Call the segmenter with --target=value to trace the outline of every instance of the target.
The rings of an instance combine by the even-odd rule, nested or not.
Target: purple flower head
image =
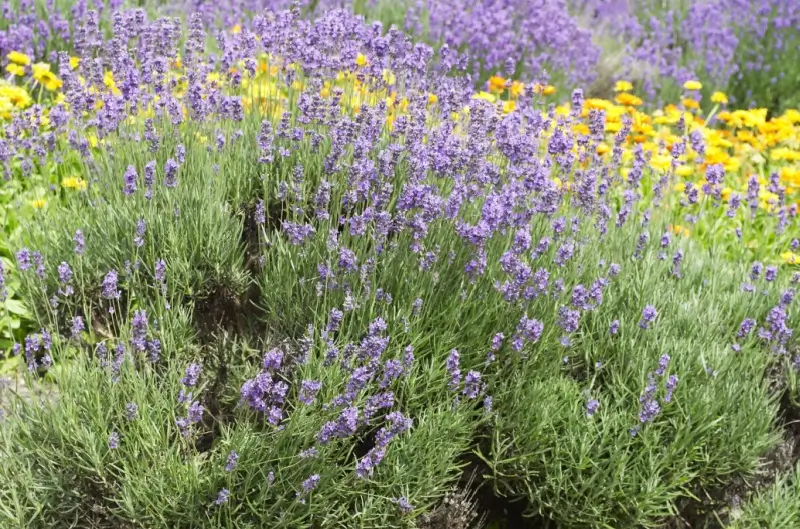
[[[414,507],[408,502],[407,498],[405,496],[392,500],[392,501],[398,505],[398,507],[402,513],[407,514],[413,511]]]
[[[309,493],[315,489],[318,485],[320,480],[320,474],[315,474],[310,476],[310,477],[303,481],[302,485],[303,491],[305,494]]]
[[[590,399],[587,403],[586,407],[587,417],[591,417],[599,410],[600,404],[598,400],[594,399]]]
[[[193,363],[186,368],[185,375],[182,379],[181,382],[184,386],[189,387],[193,387],[197,384],[198,380],[201,370],[201,365]]]
[[[75,339],[79,338],[81,333],[85,330],[85,325],[82,317],[78,315],[78,316],[73,317],[71,331],[71,338]]]
[[[757,280],[760,276],[761,273],[763,269],[763,264],[759,262],[755,262],[752,266],[751,269],[750,276],[753,281]]]
[[[102,294],[104,298],[109,299],[119,299],[121,292],[117,288],[117,282],[118,278],[116,270],[110,270],[106,275],[102,283]]]
[[[170,158],[165,163],[165,176],[163,184],[166,187],[170,188],[174,188],[178,186],[177,174],[179,167],[179,165],[174,159]]]
[[[320,382],[311,380],[304,380],[301,385],[301,387],[298,398],[303,404],[308,405],[312,404],[317,394],[320,390],[322,385]]]
[[[655,307],[651,305],[646,305],[642,312],[642,317],[639,323],[639,327],[643,329],[649,329],[651,325],[657,316],[657,312]]]
[[[678,382],[678,376],[673,374],[669,376],[667,381],[665,385],[666,392],[663,400],[667,403],[671,402],[673,394]]]
[[[238,462],[239,456],[237,452],[232,450],[229,454],[227,458],[225,469],[226,472],[231,472],[238,466]]]
[[[472,370],[467,373],[464,382],[464,388],[462,393],[471,399],[476,398],[482,389],[482,384],[481,373]]]
[[[265,370],[269,370],[276,371],[280,370],[283,360],[283,352],[278,349],[272,349],[266,353],[262,361],[262,365]]]
[[[134,166],[129,164],[123,176],[124,182],[123,193],[127,196],[133,195],[137,189],[137,185],[138,175]]]
[[[620,324],[619,320],[616,320],[612,321],[609,327],[609,332],[612,336],[617,334],[619,330],[620,326]]]
[[[17,265],[20,271],[26,271],[30,269],[32,265],[31,256],[31,252],[26,248],[22,248],[24,249],[19,250],[16,255]]]
[[[74,253],[78,255],[82,255],[85,250],[85,238],[81,230],[76,230],[76,231],[73,237],[74,247]]]
[[[161,283],[165,281],[166,275],[166,264],[164,260],[160,259],[155,262],[155,278],[157,282]]]
[[[120,442],[120,438],[119,434],[115,431],[110,434],[108,441],[108,445],[111,450],[116,450],[119,446]]]
[[[327,444],[332,440],[338,438],[344,438],[352,436],[356,431],[358,424],[358,408],[354,407],[348,407],[342,411],[336,420],[325,423],[317,436],[317,440],[322,444]]]
[[[132,402],[127,404],[126,405],[126,418],[129,422],[135,420],[138,416],[138,405]]]
[[[765,280],[769,282],[774,282],[777,277],[778,271],[778,267],[776,266],[767,266],[766,269],[765,276]]]
[[[621,265],[614,263],[613,263],[609,265],[609,276],[614,277],[618,276],[621,270]]]
[[[259,199],[256,203],[255,207],[254,218],[257,225],[264,225],[266,221],[266,213],[264,201]]]
[[[741,338],[751,333],[755,327],[757,323],[755,319],[749,318],[745,318],[742,322],[739,330],[737,334],[737,337]]]
[[[450,380],[448,384],[449,388],[453,391],[457,390],[460,384],[462,376],[459,365],[460,356],[457,350],[453,349],[449,354],[446,363],[446,368],[450,376]]]
[[[659,366],[654,373],[659,376],[663,376],[667,370],[670,360],[670,356],[667,354],[663,354],[660,358],[659,362]]]
[[[222,488],[219,492],[217,498],[214,503],[218,506],[220,506],[228,502],[230,497],[230,491],[226,488]]]

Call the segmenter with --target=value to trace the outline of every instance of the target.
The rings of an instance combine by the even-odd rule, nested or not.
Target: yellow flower
[[[525,84],[521,82],[517,81],[513,81],[510,88],[510,93],[511,97],[515,99],[524,95],[525,93]]]
[[[683,85],[683,88],[687,90],[701,90],[703,86],[702,85],[699,81],[693,80],[688,80],[690,81],[686,81]]]
[[[355,61],[357,66],[362,67],[368,64],[368,60],[366,56],[366,55],[359,53],[357,56]]]
[[[237,25],[239,24],[235,25],[231,28],[231,33],[233,34],[237,34],[241,33],[242,27],[241,29],[241,25]]]
[[[680,176],[685,177],[692,175],[694,173],[694,169],[690,166],[686,165],[682,165],[678,167],[677,166],[675,173]]]
[[[722,104],[724,105],[728,103],[728,99],[726,95],[723,92],[717,91],[712,94],[711,99],[712,102]]]
[[[488,81],[488,91],[492,93],[499,94],[505,90],[506,80],[502,77],[494,75],[490,77]]]
[[[396,76],[390,70],[386,69],[384,69],[382,75],[384,81],[387,85],[392,86],[396,83]]]
[[[533,91],[537,94],[546,96],[551,95],[557,91],[555,87],[551,85],[543,85],[536,83],[533,87]]]
[[[30,205],[35,209],[41,209],[45,207],[47,203],[46,200],[42,199],[38,199],[30,202]]]
[[[24,76],[25,70],[23,66],[13,63],[9,63],[6,67],[6,71],[12,75],[20,77]]]
[[[790,264],[800,264],[800,254],[798,254],[788,251],[780,254],[781,258],[783,259],[785,263]]]
[[[80,62],[80,58],[75,56],[69,58],[69,67],[73,70],[74,70],[79,67]]]
[[[650,161],[650,166],[654,169],[661,171],[667,170],[670,166],[672,160],[671,156],[663,155],[654,155]]]
[[[642,99],[634,95],[630,94],[626,92],[620,92],[615,98],[615,100],[618,104],[626,106],[638,106],[643,104]]]
[[[600,155],[602,155],[610,151],[610,147],[606,144],[604,143],[599,143],[596,149],[596,152]]]
[[[493,103],[497,101],[495,100],[497,99],[495,95],[488,92],[482,91],[472,96],[472,99],[483,100]]]
[[[81,178],[76,176],[64,178],[61,182],[61,186],[68,189],[83,190],[87,188],[87,182]]]
[[[685,98],[681,101],[685,108],[692,109],[699,109],[700,107],[699,103],[695,100],[690,98]]]
[[[627,92],[632,90],[633,88],[632,84],[628,81],[620,80],[615,83],[614,90],[616,92]]]
[[[510,101],[504,101],[503,104],[503,112],[506,114],[510,113],[514,110],[516,105],[514,101],[512,100],[508,100]]]
[[[681,235],[685,237],[690,235],[690,230],[680,225],[669,225],[669,230],[673,233],[677,235]]]
[[[19,65],[28,65],[32,62],[29,56],[23,53],[15,51],[11,51],[13,52],[8,53],[6,57],[10,61]]]
[[[428,97],[428,103],[432,105],[433,104],[435,104],[438,100],[438,96],[435,94],[430,93]]]

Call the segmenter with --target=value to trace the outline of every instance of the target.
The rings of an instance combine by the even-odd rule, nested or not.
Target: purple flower
[[[587,403],[586,407],[587,413],[587,417],[591,417],[599,410],[600,404],[598,400],[594,399],[590,399]]]
[[[74,253],[78,255],[82,255],[85,250],[85,238],[81,230],[76,230],[76,231],[73,237],[74,247]]]
[[[232,450],[228,455],[226,464],[225,469],[226,472],[231,472],[238,466],[238,462],[239,456],[237,452]]]
[[[163,184],[164,186],[169,188],[173,188],[177,187],[178,183],[177,176],[179,165],[174,159],[170,158],[165,163],[165,176]]]
[[[304,380],[301,385],[298,399],[304,404],[311,405],[313,402],[322,385],[320,382],[311,380]]]
[[[16,255],[17,265],[20,271],[26,271],[30,269],[32,265],[31,258],[31,252],[26,248],[22,248],[24,249],[19,250]]]
[[[751,333],[755,327],[757,323],[755,319],[749,318],[745,318],[742,322],[739,330],[737,334],[737,337],[741,338]]]
[[[108,441],[108,445],[111,450],[116,450],[119,446],[120,441],[120,437],[118,433],[114,430],[109,437]]]
[[[123,176],[124,182],[123,193],[127,196],[134,194],[137,188],[138,175],[134,166],[129,164]]]
[[[673,374],[674,375],[670,375],[665,385],[666,392],[663,401],[667,403],[671,402],[673,394],[678,382],[678,376]]]
[[[609,332],[612,336],[617,334],[619,330],[620,326],[620,324],[619,320],[616,320],[612,321],[609,327]]]
[[[195,363],[192,363],[186,368],[185,375],[182,379],[181,382],[184,386],[189,387],[193,387],[197,384],[198,380],[201,370],[201,366]]]
[[[663,354],[660,358],[659,362],[659,366],[654,373],[659,376],[663,376],[667,370],[670,360],[670,356],[667,354]]]
[[[320,479],[320,474],[315,474],[304,480],[302,484],[303,492],[307,494],[314,490],[318,486]]]
[[[117,288],[117,281],[118,279],[116,270],[110,270],[106,275],[102,283],[102,296],[107,299],[119,299],[121,292]]]
[[[759,262],[755,262],[752,266],[751,269],[750,276],[753,281],[757,280],[759,277],[763,269],[763,264]]]
[[[656,308],[651,305],[646,305],[642,312],[642,317],[639,323],[639,327],[643,329],[649,329],[651,325],[656,318],[657,314]]]
[[[776,266],[767,266],[766,268],[765,277],[766,281],[770,282],[774,281],[777,277],[778,271],[778,267]]]
[[[413,511],[413,507],[404,496],[393,500],[392,501],[398,505],[398,507],[402,513],[407,514]]]
[[[259,199],[256,203],[255,207],[254,218],[257,225],[261,225],[265,224],[266,220],[266,214],[264,201]]]
[[[283,352],[278,349],[272,349],[266,353],[262,361],[262,365],[265,370],[269,370],[276,371],[280,370],[283,360]]]
[[[652,422],[659,413],[660,411],[660,407],[656,399],[657,386],[651,374],[649,377],[649,382],[639,400],[641,407],[639,417],[640,423],[645,423]]]
[[[220,506],[228,502],[230,495],[230,491],[226,488],[222,488],[219,492],[216,500],[215,501],[216,505]]]
[[[321,430],[317,436],[317,440],[322,444],[327,444],[332,440],[338,438],[345,438],[354,434],[357,428],[358,412],[358,408],[354,407],[350,407],[343,410],[338,418],[334,421],[330,421],[324,424]]]
[[[460,356],[457,350],[453,349],[449,354],[446,363],[446,368],[450,376],[450,380],[448,384],[449,388],[453,391],[457,390],[460,384],[462,375],[460,370],[459,363]]]
[[[472,399],[476,398],[482,389],[481,373],[472,370],[467,373],[464,384],[463,394]]]
[[[73,317],[72,325],[71,330],[71,338],[75,339],[79,338],[81,333],[85,330],[85,325],[82,317],[78,315],[78,316]]]
[[[165,281],[166,275],[166,264],[164,260],[160,259],[155,262],[155,278],[157,282],[161,283]]]

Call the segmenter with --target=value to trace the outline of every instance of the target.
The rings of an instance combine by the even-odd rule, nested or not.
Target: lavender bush
[[[751,475],[778,440],[778,398],[764,377],[777,367],[791,372],[797,329],[796,277],[784,269],[754,273],[750,263],[727,263],[718,251],[666,236],[670,214],[650,204],[671,192],[681,149],[666,153],[665,173],[653,173],[642,150],[635,150],[631,171],[620,171],[630,121],[624,119],[607,161],[598,152],[604,125],[603,111],[594,109],[586,129],[576,126],[585,103],[581,91],[573,92],[571,109],[559,113],[532,90],[520,95],[513,110],[474,97],[467,63],[446,49],[437,52],[400,32],[335,9],[309,22],[296,9],[261,14],[247,27],[213,33],[218,54],[207,53],[210,37],[200,14],[191,16],[182,45],[180,20],[147,18],[141,10],[120,14],[106,38],[95,13],[87,15],[78,62],[59,54],[65,101],[53,104],[47,135],[31,124],[29,141],[13,148],[57,161],[54,171],[84,175],[88,187],[25,228],[14,252],[20,289],[37,314],[37,330],[14,347],[32,382],[39,377],[59,387],[55,403],[15,397],[0,430],[0,521],[7,527],[425,527],[424,516],[438,509],[454,486],[477,471],[473,486],[563,527],[659,527],[688,499],[732,477]]]

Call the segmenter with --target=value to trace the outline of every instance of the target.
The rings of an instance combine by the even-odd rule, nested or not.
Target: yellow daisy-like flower
[[[87,189],[87,182],[81,178],[76,176],[64,178],[61,182],[61,186],[68,189],[83,190]]]
[[[695,90],[693,91],[701,90],[703,86],[699,81],[693,80],[688,80],[690,81],[686,81],[683,85],[683,88],[687,90]]]
[[[643,100],[636,96],[626,92],[620,92],[615,98],[615,100],[618,104],[626,106],[638,106],[643,104]]]
[[[428,97],[428,103],[432,105],[433,104],[435,104],[438,100],[438,96],[435,94],[430,93]]]
[[[700,108],[700,107],[699,103],[695,100],[690,98],[684,98],[682,101],[683,106],[686,108],[695,110]]]
[[[515,101],[511,100],[507,101],[503,101],[503,112],[506,114],[511,113],[515,109],[516,105]]]
[[[45,207],[47,203],[46,200],[42,199],[38,199],[30,202],[30,205],[35,209],[41,209]]]
[[[781,258],[783,259],[785,263],[790,264],[800,264],[800,255],[790,251],[780,253]]]
[[[241,33],[242,30],[241,25],[237,25],[239,24],[235,25],[231,28],[231,33],[233,34],[237,34]]]
[[[368,60],[366,56],[366,55],[359,53],[357,56],[355,61],[357,66],[362,67],[368,64]]]
[[[520,97],[525,94],[525,84],[521,82],[517,81],[513,81],[510,88],[510,93],[511,97],[515,99]]]
[[[69,67],[73,70],[77,69],[80,63],[80,58],[75,56],[69,58]]]
[[[616,92],[628,92],[632,90],[633,89],[633,85],[629,82],[628,81],[620,80],[615,83],[614,90]]]
[[[472,96],[472,99],[475,99],[484,100],[492,103],[496,102],[496,98],[497,99],[495,95],[491,93],[483,91],[482,91]]]
[[[728,99],[726,95],[723,92],[717,91],[712,94],[711,99],[712,102],[724,105],[728,103]]]
[[[502,77],[496,75],[489,78],[488,83],[488,91],[495,94],[500,94],[505,90],[506,80]]]
[[[557,91],[555,87],[551,85],[543,85],[536,83],[533,87],[533,91],[537,94],[546,96],[551,95]]]
[[[25,72],[24,67],[18,64],[14,63],[10,63],[5,67],[6,71],[12,75],[20,77],[24,76]]]
[[[17,51],[13,51],[7,54],[7,59],[13,63],[24,66],[30,64],[31,60],[29,56],[23,53]]]
[[[680,225],[669,225],[668,229],[673,233],[677,235],[680,235],[685,237],[690,235],[690,230]]]

